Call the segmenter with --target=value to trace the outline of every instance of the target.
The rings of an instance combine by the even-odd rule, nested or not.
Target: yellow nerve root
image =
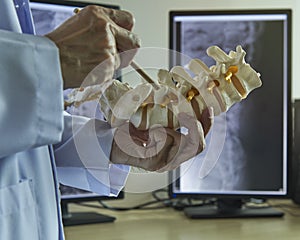
[[[231,82],[231,78],[234,74],[238,72],[238,67],[236,66],[230,66],[225,74],[225,80],[229,82],[230,84]]]
[[[196,96],[199,95],[199,92],[195,89],[193,88],[187,92],[187,101],[191,102],[190,101]]]

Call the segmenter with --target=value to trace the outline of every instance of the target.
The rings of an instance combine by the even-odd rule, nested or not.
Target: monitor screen
[[[295,99],[293,105],[293,155],[292,160],[293,158],[292,167],[292,173],[291,171],[292,179],[292,184],[291,197],[292,199],[295,203],[300,205],[300,99]]]
[[[94,2],[82,1],[83,2],[77,1],[55,0],[31,0],[30,5],[32,12],[36,33],[38,35],[44,35],[52,31],[62,23],[73,15],[74,15],[74,8],[82,8],[88,5],[98,5],[106,7],[115,9],[119,9],[119,6],[116,5],[100,4]]]
[[[232,106],[227,112],[215,117],[214,125],[206,139],[207,143],[206,149],[195,158],[183,164],[176,170],[170,173],[170,195],[175,198],[181,196],[227,198],[274,197],[284,197],[288,195],[288,178],[291,130],[291,97],[290,93],[291,75],[291,10],[234,10],[230,11],[171,11],[169,17],[170,25],[170,48],[190,58],[199,58],[208,66],[216,65],[214,60],[207,56],[206,50],[209,46],[216,45],[228,53],[239,45],[246,51],[245,61],[261,74],[262,86],[251,93],[243,101]],[[185,65],[179,54],[170,57],[171,65]]]
[[[106,7],[115,9],[119,9],[119,6],[115,5],[108,5],[98,4],[91,2],[86,2],[75,1],[77,2],[58,0],[30,0],[30,6],[31,10],[35,27],[35,31],[37,35],[44,35],[52,31],[69,18],[74,14],[74,9],[84,7],[90,4],[96,5],[100,5]],[[67,186],[60,184],[60,190],[62,202],[63,219],[64,225],[73,225],[89,223],[110,222],[115,220],[115,218],[111,216],[107,216],[94,213],[91,212],[87,213],[68,213],[68,203],[77,202],[121,199],[124,198],[124,192],[121,192],[117,197],[111,196],[101,196],[97,194],[80,189],[75,188]]]

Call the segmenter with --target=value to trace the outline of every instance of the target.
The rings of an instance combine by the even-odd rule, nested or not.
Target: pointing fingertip
[[[129,32],[129,38],[130,38],[132,42],[135,47],[135,48],[139,48],[141,45],[141,40],[138,35],[132,32]]]

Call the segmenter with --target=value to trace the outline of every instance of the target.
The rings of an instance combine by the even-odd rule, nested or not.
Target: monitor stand
[[[66,226],[70,226],[87,224],[104,223],[113,222],[117,219],[115,217],[101,214],[93,212],[69,212],[68,209],[68,203],[66,203],[62,202],[61,206],[62,210],[62,215],[63,225]]]
[[[185,215],[190,218],[195,219],[221,218],[250,218],[255,217],[253,218],[264,217],[283,217],[284,213],[275,209],[271,207],[263,207],[251,208],[243,206],[241,199],[218,199],[216,205],[191,207],[186,207],[184,210]]]

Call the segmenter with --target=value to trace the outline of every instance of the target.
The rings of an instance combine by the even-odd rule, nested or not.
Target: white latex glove
[[[136,35],[131,32],[134,24],[134,18],[129,12],[96,6],[87,6],[78,13],[69,19],[52,32],[45,36],[49,38],[56,44],[59,49],[62,71],[64,82],[64,88],[73,88],[80,87],[86,76],[99,64],[103,64],[100,71],[97,72],[97,79],[103,81],[106,79],[112,79],[115,69],[129,65],[140,45],[140,40]],[[118,52],[129,51],[126,55],[126,59],[120,59]],[[101,82],[88,82],[87,85],[92,84],[98,84]]]
[[[169,128],[159,127],[154,127],[147,131],[142,131],[135,128],[132,124],[128,123],[116,129],[111,154],[111,162],[118,164],[125,164],[145,169],[151,171],[157,171],[161,172],[175,169],[182,163],[190,159],[201,152],[202,152],[205,146],[205,136],[209,130],[213,122],[213,116],[212,109],[207,109],[203,112],[201,122],[199,122],[196,118],[185,113],[179,113],[178,118],[182,126],[189,130],[187,135],[185,135]]]

